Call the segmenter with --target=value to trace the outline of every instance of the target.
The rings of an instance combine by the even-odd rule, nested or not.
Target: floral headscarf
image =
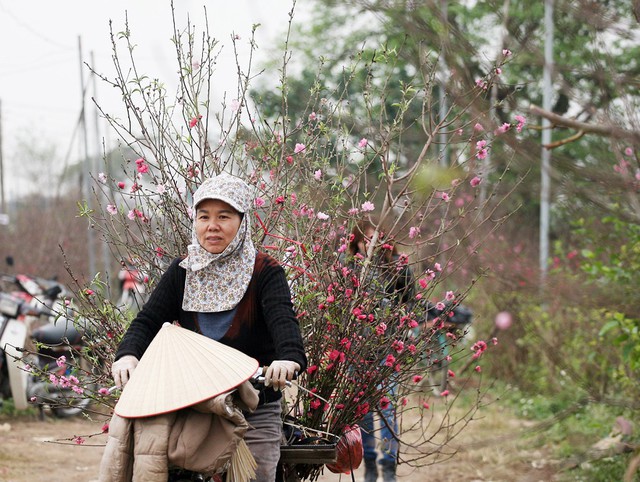
[[[252,243],[249,220],[246,213],[250,211],[253,199],[252,190],[243,180],[231,175],[222,173],[204,181],[194,194],[193,206],[194,218],[192,230],[192,243],[188,247],[188,255],[179,265],[187,270],[182,308],[186,311],[197,312],[219,312],[233,309],[244,296],[252,276],[257,251]],[[195,212],[199,203],[206,199],[217,199],[225,202],[244,215],[235,237],[222,253],[214,254],[207,251],[200,245],[197,239],[195,225]]]

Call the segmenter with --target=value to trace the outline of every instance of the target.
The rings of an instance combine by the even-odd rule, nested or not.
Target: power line
[[[46,42],[47,44],[54,45],[67,50],[73,50],[73,46],[63,44],[59,43],[55,40],[43,35],[40,31],[33,29],[29,23],[24,21],[12,12],[5,7],[0,0],[0,10],[6,14],[14,20],[16,24],[17,24],[36,37],[37,37]]]
[[[60,55],[54,56],[50,54],[46,54],[34,59],[27,60],[25,64],[14,67],[4,62],[0,71],[0,75],[7,77],[13,75],[21,75],[28,72],[41,71],[48,67],[56,67],[66,63],[70,64],[74,61],[73,54],[65,52]]]

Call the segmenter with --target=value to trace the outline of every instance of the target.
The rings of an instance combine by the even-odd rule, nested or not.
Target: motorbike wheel
[[[11,392],[9,383],[8,372],[5,358],[4,353],[0,352],[0,399],[4,399],[11,398]]]
[[[295,465],[291,464],[284,464],[280,463],[278,466],[276,476],[276,482],[300,482]]]
[[[52,414],[58,418],[66,418],[78,415],[85,411],[93,401],[89,398],[77,393],[70,389],[58,388],[53,388],[44,382],[38,382],[33,385],[29,395],[35,397],[41,406],[48,406]]]
[[[62,406],[52,407],[52,413],[58,418],[66,418],[75,416],[80,414],[84,412],[89,406],[91,402],[90,398],[82,398],[78,397],[76,401],[72,402],[68,402],[67,401],[68,405]]]
[[[218,475],[216,480],[216,476],[212,477],[208,477],[197,473],[182,469],[176,469],[170,468],[168,476],[168,482],[212,482],[218,480],[226,480],[226,476],[222,476]]]

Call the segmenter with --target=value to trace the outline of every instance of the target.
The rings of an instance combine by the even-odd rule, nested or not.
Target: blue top
[[[236,306],[233,309],[219,312],[198,313],[198,321],[202,334],[214,340],[218,341],[224,337],[230,327],[236,311]]]

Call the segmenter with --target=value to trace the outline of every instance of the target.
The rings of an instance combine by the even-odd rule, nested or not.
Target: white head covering
[[[256,250],[251,240],[250,225],[247,213],[250,212],[254,196],[251,187],[239,178],[225,173],[221,173],[204,181],[194,194],[193,206],[194,218],[192,233],[192,243],[188,247],[188,255],[179,265],[187,270],[184,296],[182,308],[186,311],[199,312],[218,312],[232,309],[239,303],[247,289],[254,269]],[[214,254],[205,250],[198,242],[195,227],[195,214],[198,203],[206,199],[217,199],[225,202],[244,215],[237,233],[235,237],[222,253]]]

